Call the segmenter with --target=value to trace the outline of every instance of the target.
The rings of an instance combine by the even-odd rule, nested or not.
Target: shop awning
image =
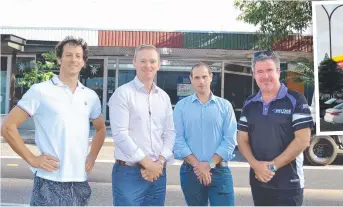
[[[1,48],[2,54],[10,54],[14,52],[14,51],[18,51],[22,52],[24,51],[24,47],[26,44],[26,39],[13,35],[9,34],[1,34]]]

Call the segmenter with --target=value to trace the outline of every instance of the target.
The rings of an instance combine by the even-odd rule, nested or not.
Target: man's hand
[[[147,170],[141,169],[141,174],[143,178],[144,179],[149,182],[154,182],[154,178],[146,171]]]
[[[163,167],[160,162],[161,161],[156,161],[154,162],[148,158],[146,156],[144,159],[140,161],[140,163],[143,167],[145,172],[144,173],[145,177],[149,177],[152,178],[153,181],[160,177],[162,175]],[[143,172],[142,175],[143,177]],[[151,180],[150,178],[149,180]]]
[[[157,165],[160,165],[162,171],[161,175],[157,176],[159,177],[154,177],[152,173],[144,169],[141,169],[141,174],[144,179],[150,182],[154,182],[155,181],[162,175],[164,166],[163,165],[161,160],[157,160],[153,163],[159,164]]]
[[[206,186],[210,184],[211,182],[211,175],[210,170],[211,170],[210,166],[208,162],[199,162],[197,165],[193,166],[193,170],[198,179],[199,179],[200,183],[205,185]]]
[[[58,164],[56,164],[60,161],[58,159],[50,155],[44,154],[39,155],[41,156],[35,156],[31,159],[29,164],[33,167],[36,168],[40,168],[46,170],[46,171],[51,172],[55,170],[58,170],[59,168]]]
[[[255,178],[262,182],[266,183],[270,181],[273,177],[275,174],[274,172],[270,171],[268,166],[273,164],[275,163],[271,162],[258,161],[252,166],[251,166],[253,169],[255,174]]]
[[[97,157],[90,155],[92,154],[89,154],[86,159],[86,161],[85,168],[87,173],[88,173],[93,169],[96,158]]]

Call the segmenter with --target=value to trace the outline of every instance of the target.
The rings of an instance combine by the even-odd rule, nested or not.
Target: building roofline
[[[248,32],[232,31],[228,31],[204,30],[163,30],[143,29],[126,29],[120,28],[122,29],[114,28],[92,28],[72,27],[23,27],[5,26],[1,26],[0,29],[31,29],[52,30],[81,30],[102,31],[113,31],[134,32],[169,32],[190,33],[203,33],[224,34],[255,34],[257,35],[262,33],[254,32]],[[292,35],[311,36],[313,35],[302,35],[299,33],[295,33]]]

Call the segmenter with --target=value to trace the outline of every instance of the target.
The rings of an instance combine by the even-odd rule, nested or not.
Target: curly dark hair
[[[67,36],[62,41],[58,43],[55,49],[56,56],[60,59],[62,57],[63,51],[63,47],[67,44],[71,44],[77,46],[81,46],[83,50],[83,60],[86,62],[88,59],[88,51],[89,51],[87,43],[81,38],[76,38],[72,36]]]

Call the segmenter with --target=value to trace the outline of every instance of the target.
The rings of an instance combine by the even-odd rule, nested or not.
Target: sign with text
[[[188,76],[180,76],[178,77],[177,90],[177,94],[178,100],[181,100],[183,98],[193,94],[194,92],[193,87]]]

